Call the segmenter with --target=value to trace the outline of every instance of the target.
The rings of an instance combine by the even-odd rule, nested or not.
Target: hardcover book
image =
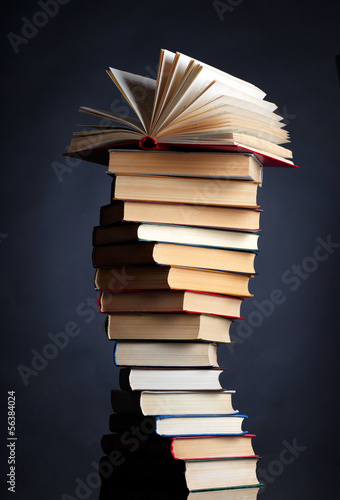
[[[188,227],[195,226],[202,228],[218,228],[258,232],[260,229],[260,219],[261,209],[255,209],[233,208],[228,207],[201,205],[197,204],[153,202],[148,201],[142,202],[133,201],[113,200],[111,204],[105,205],[101,207],[100,218],[100,224],[104,226],[110,225],[123,220],[125,221],[180,225]]]
[[[152,367],[130,367],[128,368],[121,368],[119,376],[119,383],[122,390],[150,391],[155,390],[167,390],[171,391],[178,390],[187,390],[191,391],[196,390],[223,390],[219,380],[220,375],[223,373],[223,369],[217,368],[205,368],[195,369],[187,367],[158,368]]]
[[[105,324],[105,330],[107,335],[110,340],[175,340],[180,341],[197,340],[217,342],[230,342],[229,330],[232,320],[226,317],[192,313],[113,313],[108,315]]]
[[[244,434],[240,436],[233,435],[207,436],[175,437],[171,437],[161,436],[157,434],[148,434],[147,438],[140,441],[138,447],[134,441],[130,440],[125,431],[117,433],[106,434],[102,437],[101,444],[103,452],[108,455],[114,450],[121,450],[124,452],[138,453],[144,456],[151,454],[162,456],[171,456],[177,460],[186,460],[247,457],[256,457],[252,444],[252,438],[256,436],[249,434]],[[111,427],[115,426],[115,419],[116,415],[112,414],[110,418],[112,422]]]
[[[224,415],[234,413],[238,413],[233,409],[232,402],[232,394],[236,391],[229,391],[225,390],[217,391],[133,391],[111,390],[111,403],[113,411],[117,413],[140,416],[144,415],[161,416],[182,416],[183,418],[187,416]],[[206,431],[202,434],[211,434]]]
[[[250,180],[262,182],[262,166],[254,154],[238,154],[215,152],[198,152],[147,150],[124,150],[114,149],[110,151],[110,158],[108,172],[115,174],[137,174],[185,176],[194,177],[208,177]]]
[[[117,341],[114,350],[114,361],[117,366],[162,367],[167,367],[171,366],[178,367],[218,367],[217,354],[217,344],[210,342],[176,342],[178,341],[168,342],[160,341],[154,342],[142,340],[137,342],[131,341]]]
[[[183,291],[179,290],[141,290],[139,291],[123,291],[119,292],[101,291],[99,297],[99,305],[100,311],[104,313],[125,312],[152,312],[156,313],[169,312],[185,312],[209,314],[224,316],[236,319],[240,319],[240,311],[241,305],[245,299],[223,295],[194,292],[187,290]]]
[[[144,290],[167,289],[188,290],[199,292],[213,293],[238,297],[242,298],[251,297],[252,295],[249,291],[249,281],[252,275],[247,274],[179,267],[158,265],[146,266],[116,266],[109,268],[100,268],[96,270],[94,281],[96,289],[102,291]]]

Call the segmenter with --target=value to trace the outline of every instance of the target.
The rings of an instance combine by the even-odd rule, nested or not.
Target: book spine
[[[109,334],[109,316],[106,316],[105,320],[104,321],[104,331],[108,339],[111,340]]]
[[[146,242],[133,242],[128,244],[124,243],[125,244],[118,243],[109,245],[95,246],[92,252],[92,257],[93,267],[98,268],[109,268],[115,266],[135,265],[154,264],[153,253],[154,243]]]
[[[133,430],[133,425],[131,428],[131,432],[127,431],[120,433],[103,435],[101,441],[101,447],[103,452],[108,455],[113,451],[118,450],[128,454],[132,453],[138,455],[156,455],[159,457],[166,457],[170,458],[172,456],[170,446],[171,448],[171,439],[166,437],[156,435],[149,432],[142,432],[139,439],[138,436],[134,437]]]
[[[109,430],[114,433],[123,433],[127,431],[131,431],[133,427],[134,428],[140,428],[146,434],[151,434],[155,433],[156,427],[156,423],[154,417],[150,416],[142,416],[130,415],[123,413],[112,413],[109,418]]]
[[[131,392],[119,390],[111,390],[111,404],[113,411],[117,413],[130,415],[137,416],[143,416],[140,403],[141,393],[140,391],[131,391]]]
[[[121,368],[119,374],[119,385],[121,390],[127,391],[131,391],[132,389],[130,383],[130,377],[131,369],[128,367],[124,367],[126,368]]]

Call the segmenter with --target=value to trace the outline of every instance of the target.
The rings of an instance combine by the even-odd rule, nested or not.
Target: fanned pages
[[[136,117],[84,107],[79,108],[84,113],[111,120],[113,124],[109,126],[86,126],[79,132],[75,132],[68,154],[75,155],[96,161],[88,152],[129,146],[144,148],[226,151],[250,151],[256,154],[262,164],[275,166],[288,165],[293,166],[291,150],[281,145],[289,142],[289,134],[283,127],[282,117],[275,113],[276,105],[264,99],[265,93],[252,84],[178,52],[174,53],[161,49],[157,80],[112,68],[106,71],[131,107]]]
[[[109,75],[127,100],[137,115],[146,133],[149,128],[153,104],[155,88],[156,88],[156,81],[150,78],[144,77],[130,73],[111,68],[108,72]]]

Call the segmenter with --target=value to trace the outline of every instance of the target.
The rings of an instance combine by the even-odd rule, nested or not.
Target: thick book
[[[104,313],[123,312],[185,312],[211,314],[240,319],[240,309],[244,299],[224,295],[212,294],[188,291],[172,290],[141,290],[137,291],[115,292],[105,291],[99,292],[99,305],[100,311]]]
[[[180,342],[174,341],[170,342],[160,341],[155,342],[149,341],[117,341],[114,350],[114,362],[116,366],[161,367],[218,367],[217,352],[217,344],[210,342]]]
[[[94,246],[92,254],[93,266],[96,268],[112,267],[120,265],[131,265],[158,264],[182,267],[186,267],[239,273],[254,274],[255,272],[254,262],[256,254],[252,252],[197,246],[166,243],[162,243],[147,241],[138,241],[129,243],[120,243],[108,245]]]
[[[189,415],[159,415],[155,417],[156,423],[156,433],[162,436],[195,436],[210,435],[214,436],[227,435],[241,435],[247,432],[242,430],[242,425],[246,415],[235,414],[197,415],[193,416]]]
[[[216,414],[201,414],[197,412],[196,414],[179,414],[173,415],[149,415],[146,428],[160,436],[169,437],[195,437],[210,436],[214,437],[227,436],[241,436],[249,433],[242,429],[243,421],[248,417],[237,412],[225,414],[221,412]],[[110,430],[117,428],[121,429],[124,424],[120,423],[116,424],[114,417]],[[128,419],[129,414],[120,414],[119,417]],[[207,394],[214,394],[212,392]]]
[[[178,177],[131,175],[117,175],[115,179],[113,190],[114,198],[120,200],[127,200],[190,204],[199,205],[219,206],[235,208],[245,208],[254,209],[258,208],[257,199],[258,183],[251,181],[246,182],[237,180],[192,178],[186,177]]]
[[[237,413],[232,406],[232,394],[236,391],[228,391],[226,390],[216,391],[133,391],[111,390],[111,404],[114,412],[128,415],[147,416],[159,416],[208,415],[213,416]],[[202,433],[206,435],[215,433],[211,430]],[[186,426],[188,421],[183,422]]]
[[[223,389],[219,380],[220,375],[223,373],[224,369],[218,368],[206,368],[194,369],[186,367],[177,368],[177,367],[170,368],[140,367],[130,367],[128,368],[121,368],[119,376],[119,385],[122,390],[143,391],[162,390],[167,390],[171,391],[178,390],[187,390],[191,391],[196,390],[221,390]]]
[[[128,242],[145,241],[149,241],[187,245],[250,251],[259,252],[258,244],[259,233],[254,233],[242,231],[235,231],[223,229],[214,229],[203,227],[186,226],[182,225],[141,223],[127,222],[124,221],[110,226],[95,226],[93,230],[93,235],[92,240],[93,246],[97,246]]]
[[[244,434],[239,436],[235,435],[176,437],[169,437],[163,436],[153,433],[147,432],[146,436],[139,440],[137,445],[136,441],[126,432],[112,433],[103,435],[101,441],[102,451],[108,455],[115,450],[120,450],[124,453],[135,453],[144,456],[151,454],[158,456],[171,456],[177,460],[212,459],[223,458],[256,457],[252,443],[252,438],[256,436],[249,434]],[[110,420],[112,423],[111,427],[115,427],[115,415],[111,415]]]
[[[117,200],[113,200],[111,204],[107,205],[101,207],[101,211],[100,222],[102,226],[113,224],[121,220],[139,222],[165,224],[173,224],[185,226],[196,226],[206,228],[218,228],[257,232],[260,231],[260,218],[261,210],[257,209],[232,208],[226,207],[183,203],[181,204],[167,203],[127,201]]]
[[[232,320],[226,317],[192,313],[193,314],[181,313],[114,313],[108,314],[105,324],[105,329],[107,337],[111,340],[181,340],[185,341],[192,340],[199,340],[226,343],[230,342],[229,330]]]
[[[262,166],[254,155],[222,153],[220,152],[189,152],[150,150],[125,150],[113,149],[109,152],[110,156],[108,172],[115,174],[139,174],[177,176],[202,177],[210,177],[236,179],[250,180],[262,182]]]
[[[137,229],[137,236],[139,240],[154,241],[168,243],[187,245],[194,245],[202,247],[209,247],[229,249],[258,252],[258,245],[259,233],[250,233],[238,231],[234,231],[219,229],[213,229],[201,227],[192,227],[178,225],[160,224],[151,224],[141,223]]]
[[[117,266],[109,268],[101,268],[96,270],[94,281],[96,289],[100,291],[146,290],[163,289],[189,290],[199,292],[213,293],[246,298],[253,296],[249,291],[249,282],[251,275],[246,274],[178,267],[163,266],[159,265],[149,266]]]
[[[190,491],[219,488],[246,486],[250,486],[258,483],[256,469],[258,458],[223,459],[202,460],[186,461],[186,468],[185,475],[188,488]]]
[[[206,436],[183,438],[171,438],[171,450],[172,456],[176,459],[186,460],[201,459],[227,458],[244,457],[253,457],[257,456],[254,451],[252,444],[252,438],[256,436],[249,434],[245,434],[241,436],[232,435]]]
[[[289,134],[284,128],[281,116],[275,113],[276,105],[264,99],[266,93],[251,84],[183,54],[161,49],[157,80],[112,68],[106,71],[131,107],[136,117],[85,107],[79,108],[83,113],[110,120],[117,125],[109,126],[83,126],[83,130],[75,133],[69,149],[69,154],[77,155],[91,161],[108,162],[108,154],[100,155],[101,151],[105,153],[108,149],[121,146],[166,149],[193,149],[254,152],[261,163],[274,166],[293,166],[291,150],[281,145],[289,142]]]

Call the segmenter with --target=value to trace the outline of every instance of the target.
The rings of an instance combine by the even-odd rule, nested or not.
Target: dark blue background
[[[95,299],[91,258],[91,230],[99,221],[99,208],[110,200],[110,180],[101,166],[84,162],[74,167],[63,156],[76,124],[87,122],[76,110],[82,105],[106,109],[122,107],[120,95],[104,71],[110,66],[150,76],[156,71],[160,48],[177,50],[260,86],[288,121],[295,161],[301,169],[266,169],[260,197],[263,233],[256,265],[258,273],[251,285],[254,298],[247,301],[242,312],[248,324],[259,318],[260,325],[251,327],[232,352],[228,346],[220,347],[220,364],[227,368],[222,381],[227,388],[236,389],[234,406],[249,416],[246,429],[256,434],[255,451],[263,457],[260,468],[271,470],[263,500],[320,499],[337,493],[338,454],[337,409],[339,374],[339,302],[338,281],[340,248],[334,248],[325,260],[316,263],[311,258],[321,239],[339,243],[339,82],[336,65],[339,43],[339,1],[224,1],[225,12],[219,15],[212,1],[114,1],[66,0],[57,13],[15,50],[7,36],[10,32],[21,37],[25,19],[45,22],[35,14],[43,9],[36,1],[2,3],[2,140],[0,240],[1,271],[2,373],[1,408],[2,456],[5,460],[7,390],[17,391],[17,498],[58,500],[65,493],[75,497],[76,479],[86,480],[101,456],[100,439],[107,430],[110,411],[110,389],[117,387],[118,371],[112,363],[112,347],[103,334],[103,317],[86,303]],[[57,355],[23,382],[17,366],[31,367],[33,349],[41,353],[53,334],[64,331],[66,323],[75,322],[78,334]],[[274,289],[281,290],[282,303],[258,315],[254,299],[263,305]],[[284,448],[295,441],[303,449],[291,464],[279,465]],[[54,170],[62,165],[68,167],[59,180]],[[297,278],[295,265],[308,268]],[[231,334],[241,339],[236,323]],[[98,499],[99,491],[94,488],[90,499]],[[0,487],[7,490],[3,473]]]

